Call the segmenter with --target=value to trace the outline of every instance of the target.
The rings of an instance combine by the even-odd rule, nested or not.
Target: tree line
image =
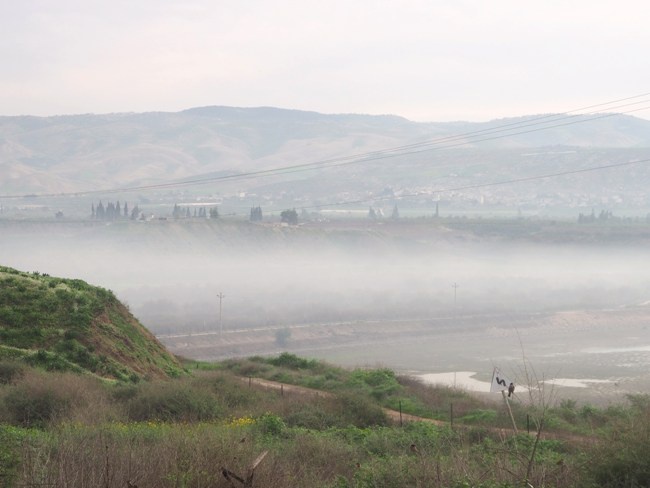
[[[105,205],[101,200],[97,205],[91,203],[91,219],[106,221],[123,220],[129,219],[134,220],[143,219],[144,215],[137,204],[131,209],[126,201],[123,205],[118,201],[114,202],[109,202]],[[219,218],[219,211],[217,206],[209,208],[203,207],[191,209],[190,207],[185,207],[175,204],[171,213],[173,218],[179,219],[182,218],[206,218],[215,219]]]
[[[91,218],[98,220],[113,220],[128,219],[135,220],[141,217],[141,212],[137,204],[130,210],[127,202],[122,206],[118,200],[116,203],[110,202],[105,206],[101,200],[96,207],[93,201],[91,205]]]
[[[188,207],[182,207],[175,203],[172,213],[172,217],[177,219],[182,218],[203,218],[218,219],[220,215],[219,212],[218,207],[215,206],[208,209],[205,207],[194,208],[193,211]]]

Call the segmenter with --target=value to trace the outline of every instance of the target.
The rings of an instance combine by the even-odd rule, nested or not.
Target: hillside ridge
[[[538,125],[539,115],[480,122],[415,122],[393,115],[331,114],[268,107],[246,108],[211,106],[193,108],[178,112],[160,112],[74,115],[42,117],[28,116],[0,116],[0,184],[8,194],[82,191],[88,188],[135,186],[209,175],[255,171],[333,158],[338,158],[451,137],[456,141],[452,147],[461,146],[487,151],[529,148],[611,148],[630,150],[650,147],[650,121],[626,115],[574,116],[566,123]],[[524,129],[504,131],[500,128],[520,125]],[[477,132],[485,136],[470,137]],[[542,118],[558,119],[561,115]]]
[[[137,381],[144,378],[163,378],[180,374],[181,368],[179,363],[109,290],[92,286],[81,280],[58,278],[36,272],[26,273],[11,268],[0,266],[0,358],[20,360],[51,370],[70,370],[78,372],[88,372],[102,377],[127,381]]]

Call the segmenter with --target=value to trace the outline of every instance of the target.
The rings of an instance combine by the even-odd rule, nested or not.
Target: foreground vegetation
[[[213,364],[187,361],[183,364],[169,354],[109,291],[86,283],[0,267],[0,487],[44,486],[63,487],[207,488],[224,486],[321,487],[331,488],[414,487],[637,487],[650,485],[650,396],[632,396],[626,405],[602,409],[565,400],[556,405],[542,387],[529,378],[529,395],[514,402],[511,414],[499,403],[488,403],[459,390],[428,386],[384,368],[349,370],[286,353],[270,358],[256,357]]]
[[[517,486],[592,487],[634,487],[650,485],[650,398],[643,396],[632,397],[626,405],[601,409],[565,401],[553,406],[542,402],[513,404],[521,433],[514,434],[501,404],[489,404],[451,388],[426,386],[385,369],[347,370],[286,354],[272,358],[256,358],[213,364],[186,362],[187,373],[174,379],[133,382],[110,382],[91,375],[68,372],[46,372],[16,361],[0,360],[0,486],[115,487],[199,487],[244,486],[231,476],[227,481],[222,471],[245,478],[254,459],[268,451],[255,470],[251,486],[296,487],[513,487]],[[318,388],[328,394],[307,394],[290,389],[267,389],[248,379],[264,377]],[[438,421],[393,421],[381,406],[398,404],[404,409]],[[541,437],[525,432],[526,415],[535,426],[544,421]],[[453,403],[456,417],[453,427],[449,423],[449,406]]]

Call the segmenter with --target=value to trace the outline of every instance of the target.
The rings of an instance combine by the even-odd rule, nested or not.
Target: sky
[[[177,111],[199,106],[220,105],[244,107],[267,106],[332,113],[396,114],[415,121],[480,121],[513,116],[561,112],[650,92],[650,63],[646,62],[650,38],[646,0],[491,0],[266,0],[0,0],[0,115],[47,115],[124,112]],[[639,104],[621,110],[636,110],[630,114],[650,119],[650,110]]]

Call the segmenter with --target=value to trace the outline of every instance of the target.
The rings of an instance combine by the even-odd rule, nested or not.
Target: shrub
[[[223,363],[226,369],[227,369],[238,375],[248,377],[260,376],[271,369],[269,365],[264,362],[264,359],[257,357],[252,357],[252,358],[240,360],[227,360]]]
[[[278,436],[282,434],[286,429],[286,425],[283,420],[279,416],[269,413],[265,413],[257,419],[255,425],[258,431],[263,434],[273,436]]]
[[[369,487],[399,488],[409,486],[427,486],[418,479],[421,475],[421,470],[414,458],[409,459],[405,458],[391,458],[374,459],[367,463],[362,464],[360,468],[354,475],[354,486]]]
[[[19,448],[22,441],[25,436],[25,432],[10,426],[0,425],[0,486],[12,486],[19,466],[21,458]]]
[[[302,481],[297,479],[292,483],[290,478],[282,486],[310,486],[322,488],[327,487],[343,487],[348,485],[342,483],[352,477],[357,468],[355,464],[363,458],[363,451],[356,446],[341,442],[335,437],[302,432],[297,434],[289,441],[284,441],[282,447],[282,462],[287,466],[294,466],[298,468],[293,471],[303,471]]]
[[[494,410],[475,410],[460,418],[459,420],[462,422],[471,423],[490,424],[494,424],[497,418],[497,412]]]
[[[286,423],[291,427],[298,427],[316,430],[323,430],[334,426],[344,427],[339,416],[333,413],[323,401],[316,403],[299,403],[292,411],[285,414]]]
[[[650,409],[650,394],[629,394],[625,396],[629,402],[634,409],[640,411],[644,411]]]
[[[54,421],[58,422],[71,421],[93,424],[115,419],[116,412],[110,401],[108,392],[103,382],[92,376],[69,373],[45,373],[41,371],[27,369],[20,380],[14,385],[6,387],[3,401],[6,420],[15,424],[23,426],[46,427]]]
[[[598,486],[616,488],[650,486],[650,406],[646,404],[647,399],[637,397],[633,403],[633,408],[637,410],[627,422],[621,421],[608,437],[606,442],[596,449],[591,472]]]
[[[27,427],[44,427],[56,417],[62,415],[68,408],[71,400],[67,394],[48,382],[31,381],[15,387],[5,396],[4,401],[5,408],[11,422],[15,424]]]
[[[276,344],[280,347],[286,347],[288,341],[291,336],[291,330],[287,328],[283,328],[285,329],[280,329],[276,331],[275,336],[275,340]]]
[[[209,392],[203,391],[175,381],[164,383],[149,383],[139,386],[136,394],[127,402],[127,412],[130,419],[136,421],[154,420],[159,421],[203,421],[217,418],[220,413],[215,397]]]
[[[384,369],[364,370],[355,370],[350,377],[350,384],[353,386],[359,386],[369,391],[372,396],[379,400],[399,391],[401,387],[393,371],[392,370],[383,368]]]
[[[134,384],[117,383],[119,384],[114,385],[110,391],[111,396],[114,401],[118,402],[126,402],[136,397],[138,394],[139,387]]]
[[[0,384],[9,384],[13,383],[24,375],[25,371],[25,367],[23,364],[13,361],[0,361]]]
[[[206,392],[210,392],[214,397],[217,403],[229,409],[234,409],[256,405],[260,399],[260,394],[259,390],[250,388],[240,379],[219,371],[201,371],[194,374],[194,377],[182,379],[183,383],[187,383],[191,389]]]
[[[387,415],[381,407],[368,398],[361,395],[350,393],[344,393],[337,397],[336,402],[338,405],[339,415],[342,421],[348,425],[352,425],[363,428],[373,426],[380,426],[387,425],[389,422]]]
[[[301,358],[293,354],[284,352],[280,354],[277,358],[272,358],[267,361],[274,366],[284,367],[295,370],[306,369],[310,370],[315,369],[319,367],[318,361]]]
[[[211,379],[212,388],[219,402],[230,408],[235,408],[247,406],[255,403],[258,398],[258,392],[247,387],[243,388],[241,382],[227,377],[223,375],[218,375]],[[200,388],[203,382],[200,381],[195,384]]]

